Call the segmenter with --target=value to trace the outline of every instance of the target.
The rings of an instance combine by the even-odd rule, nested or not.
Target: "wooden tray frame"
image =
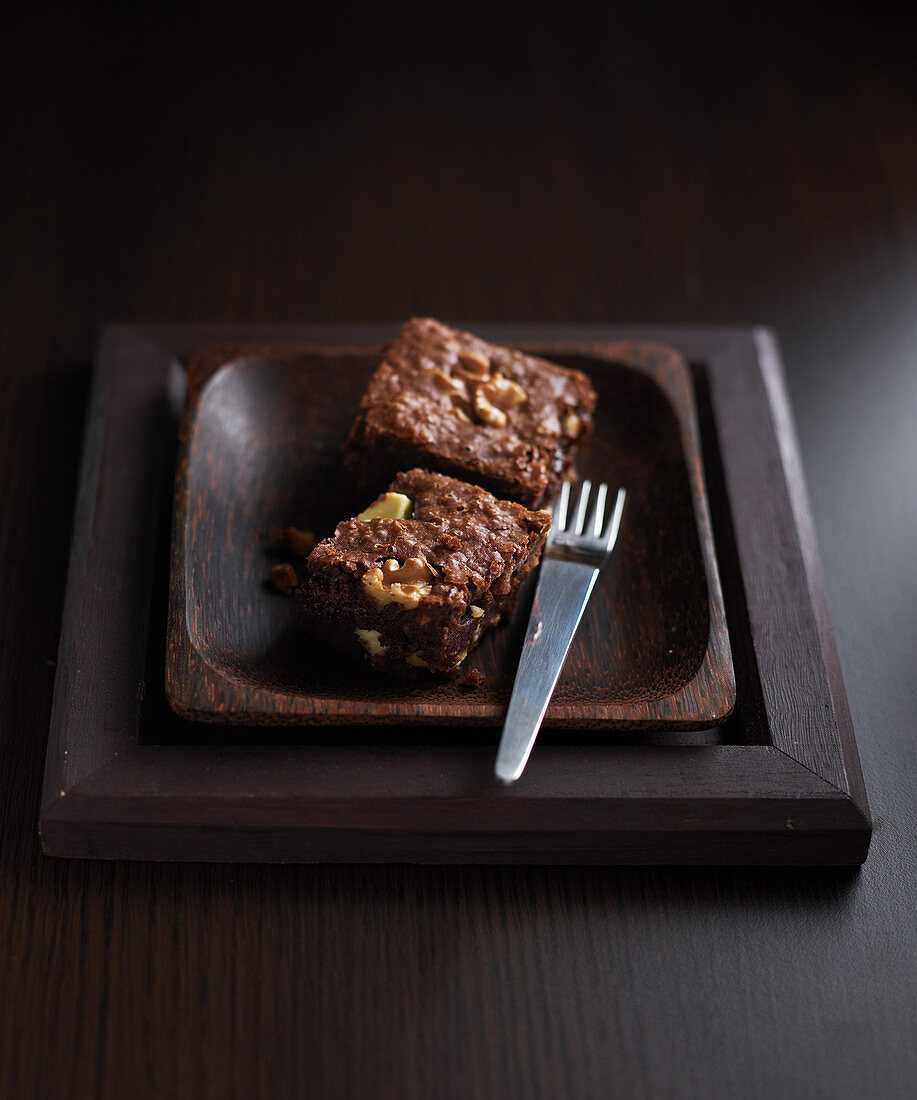
[[[516,785],[505,789],[491,777],[496,734],[485,744],[478,736],[403,740],[390,728],[358,748],[327,730],[322,741],[214,744],[220,727],[187,725],[187,743],[157,739],[162,683],[150,681],[150,655],[163,645],[157,561],[168,554],[168,529],[162,518],[174,455],[173,415],[182,402],[180,366],[196,348],[215,341],[367,345],[389,338],[392,326],[137,325],[112,325],[103,333],[89,412],[58,661],[40,823],[43,848],[50,855],[87,858],[292,862],[858,864],[866,858],[871,832],[869,813],[824,592],[813,526],[775,337],[767,329],[466,326],[495,341],[520,344],[643,341],[672,345],[694,366],[708,492],[737,680],[738,704],[723,743],[655,744],[617,740],[543,744]]]

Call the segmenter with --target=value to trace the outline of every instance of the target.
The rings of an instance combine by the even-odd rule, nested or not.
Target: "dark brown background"
[[[334,5],[227,13],[166,3],[135,16],[110,3],[85,14],[25,10],[5,26],[0,85],[0,824],[0,1096],[397,1096],[906,1097],[917,1074],[915,810],[917,451],[917,142],[914,20],[892,7],[524,4],[430,12],[427,5]],[[414,311],[458,321],[771,323],[782,337],[838,642],[877,829],[863,871],[339,868],[109,864],[54,861],[39,854],[36,821],[89,364],[98,327],[109,319],[400,320]]]

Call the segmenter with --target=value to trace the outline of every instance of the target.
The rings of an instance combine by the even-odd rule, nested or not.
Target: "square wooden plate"
[[[501,723],[508,703],[527,618],[527,600],[510,623],[488,633],[463,667],[483,673],[483,685],[471,692],[457,681],[425,676],[412,683],[388,678],[304,635],[298,626],[296,600],[281,598],[265,581],[273,559],[266,533],[271,525],[304,527],[323,537],[369,502],[352,496],[339,454],[370,376],[380,361],[379,348],[291,347],[210,348],[190,363],[176,486],[166,677],[168,699],[180,715],[191,720],[254,724],[345,723]],[[588,373],[599,394],[595,426],[577,461],[584,475],[628,488],[628,509],[612,564],[604,571],[576,637],[546,718],[547,727],[705,729],[726,720],[735,702],[735,683],[703,477],[692,383],[687,365],[677,351],[657,344],[630,344],[525,348]]]
[[[814,534],[775,340],[763,329],[480,327],[494,341],[528,346],[660,343],[676,348],[692,368],[710,513],[736,678],[737,703],[731,719],[706,732],[546,730],[519,782],[508,789],[492,778],[498,730],[465,725],[261,726],[219,725],[182,720],[168,706],[163,685],[177,423],[185,396],[186,366],[197,348],[216,342],[372,348],[390,335],[391,326],[112,325],[104,334],[93,383],[61,633],[40,822],[44,851],[70,857],[255,861],[856,864],[865,859],[872,830],[825,598]]]

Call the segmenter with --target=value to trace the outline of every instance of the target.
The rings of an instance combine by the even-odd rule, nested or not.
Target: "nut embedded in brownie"
[[[550,500],[572,460],[574,445],[591,427],[596,395],[586,375],[449,328],[433,319],[414,318],[403,325],[370,382],[344,450],[345,460],[355,478],[370,492],[386,482],[398,469],[420,465],[478,484],[499,496],[536,508]]]
[[[388,491],[357,518],[339,523],[334,535],[320,543],[308,558],[306,579],[298,591],[302,624],[321,640],[369,661],[375,669],[400,677],[414,677],[420,669],[453,674],[487,629],[513,610],[521,584],[538,561],[550,523],[549,514],[496,498],[481,488],[425,470],[415,469],[398,474]]]

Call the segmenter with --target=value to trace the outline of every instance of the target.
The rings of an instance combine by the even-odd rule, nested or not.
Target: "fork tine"
[[[594,537],[600,538],[604,521],[604,515],[607,493],[607,484],[603,482],[597,487],[593,525],[593,531]]]
[[[553,517],[553,524],[556,530],[563,531],[566,526],[567,515],[570,493],[570,487],[569,482],[563,481],[561,487],[560,494]]]
[[[587,480],[582,481],[581,488],[575,516],[573,531],[576,535],[582,534],[585,522],[586,513],[591,487],[591,481]]]
[[[615,544],[620,526],[626,497],[626,493],[624,488],[619,488],[617,495],[606,541],[606,553],[611,551]]]

